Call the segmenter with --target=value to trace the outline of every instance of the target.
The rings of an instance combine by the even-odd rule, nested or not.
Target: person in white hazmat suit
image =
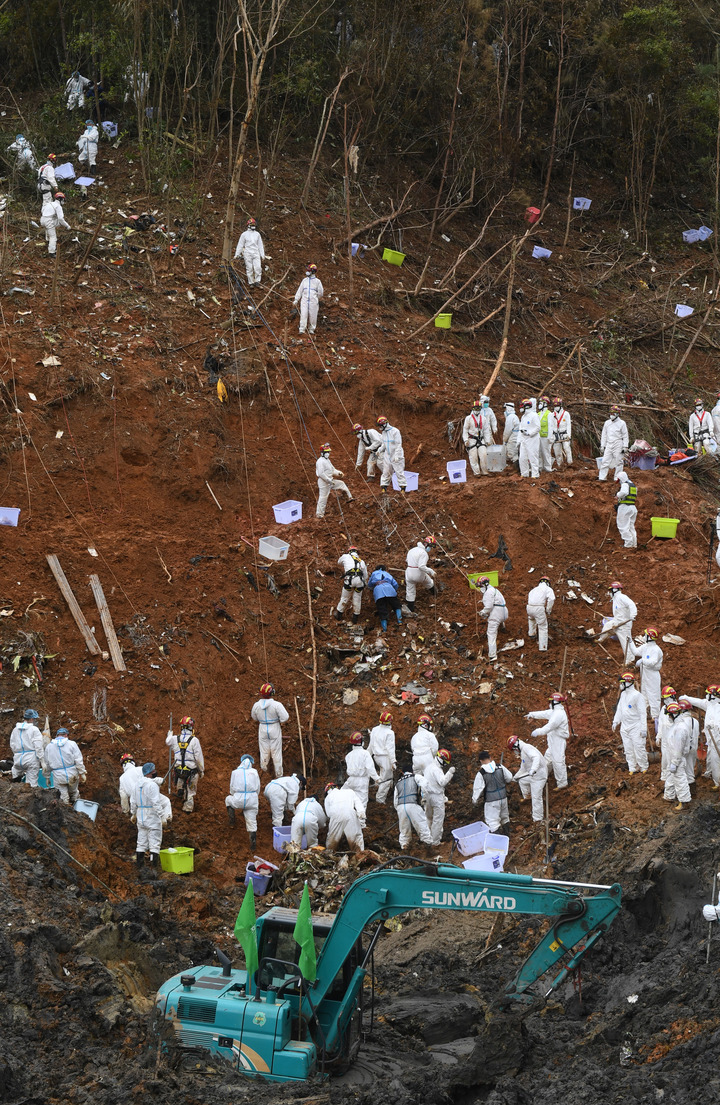
[[[402,851],[406,851],[411,842],[413,829],[421,842],[427,846],[432,846],[432,840],[425,813],[420,803],[420,789],[410,765],[404,767],[400,778],[394,788],[393,799],[393,804],[398,816],[399,834],[399,843]]]
[[[430,535],[420,540],[408,551],[406,559],[407,566],[405,572],[406,595],[405,604],[411,612],[415,613],[416,589],[421,583],[433,596],[435,592],[435,570],[429,567],[429,557],[428,550],[437,544],[434,535]]]
[[[142,767],[137,765],[132,755],[125,752],[121,757],[122,774],[119,779],[118,789],[122,811],[129,816],[131,812],[131,799],[133,791],[137,783],[142,777]],[[162,828],[172,820],[172,807],[170,798],[160,792],[160,802],[162,809]],[[161,779],[158,783],[158,790],[162,782]]]
[[[261,787],[260,777],[254,766],[254,758],[248,754],[243,754],[238,765],[231,774],[229,789],[230,793],[224,798],[230,827],[236,827],[236,810],[240,810],[243,814],[250,845],[253,850],[256,846],[257,820],[259,805],[259,795]]]
[[[286,810],[294,814],[300,791],[305,789],[306,783],[304,776],[294,773],[290,776],[284,776],[271,780],[265,787],[263,792],[270,805],[273,827],[279,827],[283,825],[284,814]]]
[[[44,773],[48,779],[52,771],[54,789],[59,791],[60,799],[65,803],[75,803],[80,797],[78,783],[85,783],[87,777],[82,755],[76,742],[70,740],[66,728],[57,729],[56,737],[46,746],[44,756]]]
[[[331,852],[335,851],[345,837],[350,850],[364,851],[363,830],[365,826],[365,805],[353,789],[339,789],[334,783],[328,783],[325,789],[325,810],[328,820],[328,829],[326,841],[326,849]]]
[[[376,466],[382,471],[384,463],[384,446],[383,439],[379,431],[372,427],[365,428],[358,422],[352,427],[358,441],[358,453],[355,467],[360,468],[366,455],[367,463],[366,471],[368,479],[374,479]]]
[[[566,695],[555,693],[549,698],[549,710],[534,711],[525,715],[528,720],[535,719],[544,720],[546,724],[532,731],[531,736],[535,738],[545,735],[547,739],[547,749],[545,755],[548,768],[552,767],[557,790],[567,787],[567,772],[565,758],[566,743],[570,736],[569,720],[565,706]]]
[[[694,786],[696,779],[697,753],[699,745],[700,731],[699,722],[693,713],[693,707],[691,703],[684,701],[680,703],[690,735],[685,758],[685,769],[689,786]]]
[[[373,759],[377,769],[379,782],[376,793],[376,801],[380,804],[384,804],[393,782],[393,772],[396,766],[396,743],[395,734],[392,728],[392,715],[384,710],[380,715],[378,724],[371,729],[368,750]]]
[[[716,402],[711,411],[711,415],[713,422],[714,438],[715,436],[716,441],[720,443],[720,393],[716,393]]]
[[[533,409],[531,400],[525,398],[520,405],[519,452],[519,458],[520,476],[525,477],[531,477],[535,479],[539,477],[540,449],[540,419]]]
[[[150,853],[150,865],[157,867],[162,843],[163,823],[163,806],[159,789],[155,776],[155,764],[150,762],[143,765],[140,776],[137,780],[130,799],[131,820],[137,825],[136,864],[139,869],[144,865],[146,851]]]
[[[616,522],[618,531],[624,543],[624,548],[637,549],[637,535],[635,525],[637,514],[637,488],[624,471],[614,478],[621,484],[616,496]]]
[[[558,468],[563,459],[568,466],[572,466],[573,462],[571,438],[572,438],[572,425],[570,413],[564,409],[561,397],[553,397],[552,402],[552,410],[549,417],[549,437],[555,462]]]
[[[475,777],[472,795],[472,802],[475,806],[482,796],[485,795],[483,817],[491,833],[496,833],[501,828],[509,825],[509,815],[507,795],[507,786],[512,780],[512,774],[504,765],[495,763],[488,751],[481,751],[479,755],[480,769]]]
[[[327,826],[327,817],[318,796],[316,795],[302,800],[297,804],[291,824],[291,843],[302,848],[302,840],[305,836],[307,850],[319,844],[319,832]]]
[[[350,545],[347,552],[338,558],[338,564],[343,570],[343,585],[340,598],[333,614],[336,620],[342,621],[344,612],[351,600],[353,610],[352,623],[356,625],[360,617],[362,601],[362,593],[368,581],[368,571],[365,561],[360,558],[356,545]]]
[[[376,419],[376,424],[381,435],[383,446],[382,470],[380,484],[381,490],[385,490],[391,485],[393,473],[396,477],[400,492],[404,493],[406,489],[405,464],[405,459],[402,435],[399,429],[391,424],[385,415],[381,415]]]
[[[443,772],[443,767],[450,765],[451,755],[447,749],[439,749],[432,761],[426,766],[421,774],[416,774],[416,781],[422,792],[425,812],[432,845],[436,846],[441,843],[444,823],[446,799],[445,790],[455,774],[455,768],[450,766],[447,772]]]
[[[537,413],[540,421],[539,442],[539,466],[541,471],[552,471],[553,458],[552,445],[550,402],[548,396],[540,396],[537,401]]]
[[[89,79],[81,75],[78,71],[74,71],[71,75],[66,84],[64,95],[66,99],[66,106],[69,111],[83,106],[85,98],[85,91],[92,83]]]
[[[345,758],[346,769],[348,777],[343,785],[343,789],[352,789],[359,797],[366,808],[368,800],[370,781],[379,782],[379,776],[376,770],[373,758],[368,751],[364,749],[362,744],[363,736],[359,731],[351,734],[349,741],[351,749]]]
[[[92,119],[88,119],[85,123],[85,129],[76,143],[79,151],[79,157],[78,159],[81,164],[88,163],[90,172],[97,168],[97,160],[99,136],[98,128]]]
[[[311,335],[316,331],[319,302],[324,294],[324,288],[317,276],[317,268],[316,264],[309,264],[306,273],[297,290],[294,299],[294,307],[300,306],[300,314],[299,333],[304,334],[307,329]]]
[[[507,620],[508,610],[503,596],[499,589],[491,585],[489,577],[481,575],[477,582],[477,586],[483,595],[483,607],[479,615],[487,621],[487,632],[488,660],[493,663],[497,658],[497,635],[499,627]]]
[[[7,147],[7,153],[16,153],[16,161],[15,165],[16,169],[21,171],[28,169],[36,172],[38,168],[36,159],[30,144],[23,134],[17,134],[14,142]]]
[[[245,229],[239,238],[234,255],[235,260],[242,258],[245,264],[246,276],[249,286],[260,285],[262,278],[262,263],[265,258],[265,252],[262,238],[256,227],[256,222],[255,218],[250,218]]]
[[[516,413],[513,402],[508,402],[504,404],[504,416],[505,420],[503,434],[503,442],[506,447],[506,456],[509,461],[516,464],[518,460],[520,421]]]
[[[177,737],[170,729],[166,738],[166,745],[170,748],[173,759],[172,771],[176,789],[176,796],[183,799],[182,811],[189,813],[193,812],[195,799],[199,781],[203,778],[205,771],[204,757],[199,739],[195,734],[195,723],[193,718],[185,715],[180,722],[180,733]]]
[[[629,663],[633,656],[630,646],[634,619],[637,615],[637,608],[634,602],[624,593],[622,584],[618,581],[613,581],[607,591],[612,597],[612,617],[604,624],[601,632],[595,639],[601,643],[614,634],[616,635],[623,653],[624,662]]]
[[[641,645],[635,645],[631,637],[628,647],[632,656],[636,657],[636,667],[640,668],[641,678],[641,691],[645,698],[651,718],[655,720],[659,717],[661,702],[661,674],[663,662],[663,652],[657,643],[659,633],[656,627],[650,626],[645,629],[644,635],[645,639]],[[655,728],[657,734],[657,722]]]
[[[719,507],[716,515],[715,528],[717,543],[717,548],[715,556],[716,564],[720,569],[720,507]]]
[[[477,476],[489,474],[487,462],[487,448],[484,441],[483,429],[484,425],[484,414],[482,410],[481,400],[474,400],[471,411],[465,418],[462,431],[463,443],[467,452],[472,472]]]
[[[275,692],[272,684],[264,683],[260,689],[260,698],[251,708],[251,718],[258,723],[258,741],[260,756],[260,770],[264,772],[268,769],[271,756],[276,777],[282,776],[283,766],[282,741],[282,727],[289,719],[289,715],[285,707],[274,698]]]
[[[51,199],[53,194],[58,191],[58,186],[55,174],[55,169],[56,155],[52,153],[48,155],[48,160],[38,169],[38,189],[42,196],[43,200],[49,196]]]
[[[688,421],[689,439],[691,445],[699,454],[703,449],[709,453],[716,453],[718,445],[715,434],[714,420],[711,414],[705,410],[703,401],[699,397],[695,402],[694,410],[691,414]]]
[[[610,408],[610,416],[604,423],[601,435],[601,447],[603,451],[599,469],[598,480],[606,481],[610,467],[614,468],[614,475],[618,477],[623,468],[624,455],[629,446],[629,436],[627,424],[620,416],[620,408],[616,404]]]
[[[656,725],[656,744],[661,750],[661,781],[665,781],[667,774],[667,755],[670,743],[664,740],[671,723],[668,707],[671,703],[677,702],[677,695],[675,689],[668,685],[663,687],[661,693],[661,706]]]
[[[10,736],[10,748],[13,754],[13,764],[11,772],[11,782],[20,782],[24,776],[27,784],[33,789],[38,787],[38,776],[44,765],[44,744],[42,732],[34,723],[39,717],[38,713],[31,709],[25,709],[23,719],[14,726]]]
[[[701,699],[686,695],[679,695],[679,703],[687,702],[702,711],[705,715],[704,725],[703,729],[707,746],[707,752],[706,769],[704,775],[712,778],[715,790],[720,786],[720,687],[716,685],[708,685],[706,689],[706,697]]]
[[[480,397],[482,416],[483,420],[482,427],[482,435],[483,441],[486,447],[494,444],[498,426],[496,415],[490,405],[490,401],[489,396],[484,394]]]
[[[342,491],[346,493],[349,502],[353,502],[353,496],[345,483],[337,477],[342,477],[343,472],[335,468],[330,459],[331,446],[326,442],[322,447],[316,463],[316,472],[319,493],[316,511],[316,517],[320,518],[324,517],[328,498],[332,490]]]
[[[538,749],[522,740],[515,734],[508,738],[507,744],[509,749],[515,752],[520,759],[520,767],[513,777],[514,781],[518,783],[524,800],[530,797],[532,804],[532,818],[535,822],[544,820],[544,790],[547,779],[547,762]]]
[[[686,770],[686,756],[689,750],[691,735],[688,715],[684,714],[680,703],[669,704],[668,710],[671,720],[666,736],[668,744],[668,769],[663,797],[668,801],[677,800],[675,809],[679,811],[692,800]]]
[[[57,191],[54,196],[45,193],[41,209],[40,224],[44,230],[46,240],[48,244],[48,254],[54,257],[57,247],[57,227],[62,227],[67,230],[72,229],[65,219],[61,201],[65,198],[63,193]]]
[[[625,757],[630,774],[647,772],[648,767],[647,742],[647,705],[644,697],[635,686],[635,677],[633,672],[624,672],[619,677],[620,693],[612,724],[612,731],[616,732],[619,726]]]
[[[418,729],[411,739],[410,745],[412,756],[412,770],[416,775],[421,774],[432,761],[439,750],[439,744],[433,728],[433,720],[426,714],[422,714],[418,719]]]
[[[543,575],[536,586],[530,590],[527,601],[528,631],[529,637],[538,637],[539,651],[548,651],[548,617],[552,610],[555,602],[555,594],[550,584],[549,576]]]

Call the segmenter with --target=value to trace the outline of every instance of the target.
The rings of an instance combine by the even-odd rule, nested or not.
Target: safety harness
[[[554,440],[558,442],[562,441],[567,435],[566,431],[560,429],[560,425],[565,415],[565,410],[561,408],[560,412],[553,411],[552,414],[556,422],[556,426],[553,432]]]
[[[483,444],[482,434],[483,424],[482,415],[477,415],[472,411],[470,416],[476,429],[475,437],[469,436],[469,443],[466,448],[469,450],[473,448],[477,448]]]
[[[401,777],[396,785],[396,789],[398,800],[402,805],[419,804],[419,788],[412,773],[405,773]]]
[[[629,482],[624,485],[627,489],[625,496],[619,500],[619,505],[635,505],[637,497],[637,486]]]
[[[362,570],[362,560],[354,553],[349,553],[353,561],[353,566],[344,573],[343,580],[344,587],[348,589],[363,590],[365,587],[365,583]]]
[[[178,741],[178,747],[180,754],[180,764],[176,761],[174,765],[174,771],[177,780],[187,784],[198,772],[197,766],[191,767],[186,765],[185,760],[187,750],[193,738],[194,734],[187,735],[182,731]]]

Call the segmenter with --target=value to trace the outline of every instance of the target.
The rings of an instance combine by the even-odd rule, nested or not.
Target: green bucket
[[[440,313],[435,319],[435,328],[451,329],[452,313]]]

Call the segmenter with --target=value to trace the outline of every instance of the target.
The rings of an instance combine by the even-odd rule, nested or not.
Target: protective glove
[[[669,769],[672,774],[676,773],[677,769],[677,765],[670,765]]]
[[[636,659],[635,666],[640,667],[642,664],[642,660],[641,658],[637,660]]]
[[[85,784],[87,780],[87,775],[83,772],[80,776],[80,783]]]
[[[299,313],[298,309],[294,306],[291,310],[289,316],[290,320],[297,318]]]
[[[131,818],[131,822],[132,824],[136,824],[137,821],[136,814],[132,814]]]
[[[703,917],[706,921],[711,922],[716,921],[720,919],[720,912],[717,906],[710,904],[703,906]]]
[[[337,476],[341,478],[345,475],[344,474],[343,471],[338,470],[337,472]]]
[[[447,774],[448,779],[452,778],[454,776],[456,769],[454,766],[451,766],[448,771]]]

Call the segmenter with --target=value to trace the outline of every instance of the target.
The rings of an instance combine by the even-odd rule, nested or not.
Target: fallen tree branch
[[[366,232],[375,228],[376,226],[385,225],[395,219],[401,214],[407,213],[410,209],[405,206],[409,195],[418,182],[414,180],[410,185],[397,208],[394,207],[390,214],[382,216],[359,228],[353,229],[350,235],[341,240],[336,247],[338,251],[350,241],[353,241]]]

